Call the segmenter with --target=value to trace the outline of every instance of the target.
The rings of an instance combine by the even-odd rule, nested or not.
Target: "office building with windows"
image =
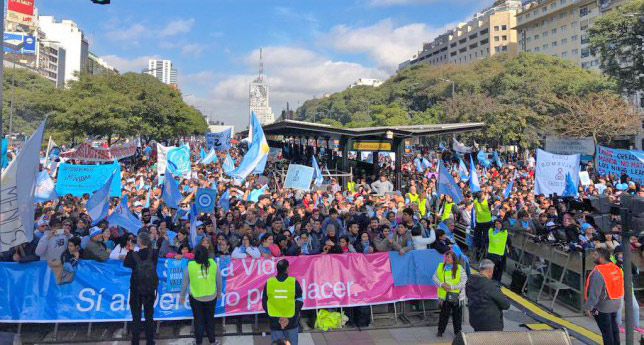
[[[162,60],[150,59],[148,62],[148,68],[144,72],[154,76],[162,82],[175,88],[177,88],[177,70],[173,66],[172,60]]]

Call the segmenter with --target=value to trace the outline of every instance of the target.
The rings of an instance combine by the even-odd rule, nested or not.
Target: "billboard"
[[[30,25],[33,23],[34,5],[34,0],[8,0],[7,11],[7,20],[13,22],[21,24]]]
[[[6,53],[24,55],[36,55],[36,38],[33,36],[27,35],[20,33],[4,33],[4,52]]]

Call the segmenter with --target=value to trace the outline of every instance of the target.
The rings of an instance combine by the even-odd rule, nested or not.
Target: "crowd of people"
[[[606,195],[613,204],[619,203],[619,196],[625,193],[644,196],[644,188],[626,176],[598,176],[591,161],[582,166],[595,184],[579,187],[579,197],[565,200],[556,196],[534,195],[535,161],[532,155],[502,154],[504,163],[494,167],[477,166],[481,190],[473,193],[464,176],[458,172],[459,159],[455,154],[420,148],[417,154],[403,157],[402,188],[394,188],[391,157],[383,157],[370,173],[364,172],[349,181],[327,179],[323,188],[306,191],[284,189],[274,173],[289,163],[284,161],[268,162],[263,176],[252,175],[240,183],[227,177],[222,168],[223,157],[208,165],[194,164],[190,176],[179,178],[179,188],[183,197],[178,209],[169,208],[163,201],[153,145],[136,155],[121,161],[122,195],[130,211],[143,225],[137,229],[125,229],[104,219],[94,225],[85,207],[91,195],[61,195],[57,199],[35,205],[34,239],[0,254],[0,261],[27,262],[41,260],[50,262],[60,285],[73,279],[79,260],[131,260],[131,252],[141,251],[138,239],[144,233],[146,247],[155,251],[160,258],[198,260],[207,264],[208,258],[227,257],[235,259],[308,255],[365,254],[394,251],[404,256],[412,250],[432,249],[446,256],[446,265],[455,265],[453,229],[458,226],[467,234],[466,244],[459,247],[474,260],[490,259],[494,268],[491,279],[500,280],[506,258],[511,252],[512,243],[507,233],[524,232],[551,243],[559,243],[569,250],[606,249],[618,259],[625,247],[641,254],[644,240],[641,234],[625,239],[616,234],[621,226],[618,215],[612,215],[611,231],[599,228],[587,208],[577,207],[582,197]],[[229,199],[219,201],[213,214],[197,214],[196,227],[198,236],[194,244],[190,239],[191,219],[188,212],[198,188],[213,188],[219,197],[227,193]],[[451,197],[438,194],[437,172],[441,158],[462,191],[465,199],[455,204]],[[464,287],[456,284],[459,293],[451,307],[440,312],[460,321],[460,309],[453,306],[462,304]],[[238,147],[233,147],[228,154],[238,163],[242,155]],[[120,205],[121,199],[112,198],[110,214]],[[443,276],[433,278],[438,286],[448,285]],[[192,152],[198,152],[199,143],[194,142]],[[441,323],[438,334],[443,334],[446,325]],[[464,273],[453,271],[453,278]]]

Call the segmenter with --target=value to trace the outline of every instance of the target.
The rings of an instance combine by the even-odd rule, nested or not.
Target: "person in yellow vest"
[[[272,340],[286,339],[293,345],[298,345],[299,325],[299,318],[303,303],[301,286],[295,278],[288,275],[289,262],[286,260],[280,260],[277,264],[277,275],[268,279],[264,287],[262,299],[262,306],[268,315]]]
[[[454,214],[457,210],[455,203],[453,201],[452,197],[448,195],[443,195],[444,199],[442,206],[442,211],[440,214],[440,222],[446,221],[446,220],[454,218]]]
[[[485,192],[481,192],[475,196],[474,201],[475,220],[476,222],[474,230],[474,246],[476,249],[475,256],[480,256],[484,248],[483,244],[486,233],[493,225],[492,222],[492,217],[488,201],[488,194]]]
[[[504,223],[502,219],[499,218],[494,221],[494,227],[489,229],[487,233],[487,254],[486,258],[494,262],[495,265],[492,279],[500,282],[501,280],[503,271],[505,267],[508,248],[512,245],[508,234],[508,230],[504,227]]]
[[[454,252],[449,251],[444,254],[444,262],[439,264],[433,276],[433,281],[438,287],[437,293],[440,303],[440,310],[437,336],[441,338],[445,330],[451,313],[452,316],[454,334],[456,335],[462,330],[462,303],[465,297],[464,290],[467,280],[465,269],[457,263],[457,258]]]
[[[208,250],[202,246],[197,246],[195,253],[195,260],[189,262],[185,273],[180,296],[180,303],[184,304],[186,291],[189,290],[189,301],[192,311],[194,319],[194,331],[196,344],[202,344],[204,331],[206,332],[208,339],[211,344],[220,344],[215,338],[215,321],[214,316],[217,299],[221,298],[222,282],[221,274],[214,260],[210,258]]]
[[[597,248],[592,254],[595,265],[594,269],[589,275],[586,282],[584,310],[587,316],[594,318],[602,334],[603,342],[606,345],[620,345],[620,340],[617,322],[617,314],[624,292],[624,281],[623,274],[620,268],[610,261],[611,254],[606,248]]]

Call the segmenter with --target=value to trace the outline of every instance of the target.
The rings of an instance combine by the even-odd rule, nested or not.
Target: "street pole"
[[[634,329],[633,310],[633,295],[632,264],[630,246],[630,230],[632,219],[632,209],[622,206],[620,210],[621,211],[622,231],[623,270],[624,280],[624,304],[626,323],[625,321],[626,345],[634,345],[634,337],[633,333]],[[616,316],[621,318],[621,315]]]
[[[13,132],[12,131],[13,109],[14,105],[15,87],[15,61],[12,61],[13,66],[12,73],[12,91],[10,103],[10,110],[9,127],[9,131],[8,133],[9,137],[8,141],[13,141],[12,136]],[[3,52],[3,56],[4,58],[4,54]]]

